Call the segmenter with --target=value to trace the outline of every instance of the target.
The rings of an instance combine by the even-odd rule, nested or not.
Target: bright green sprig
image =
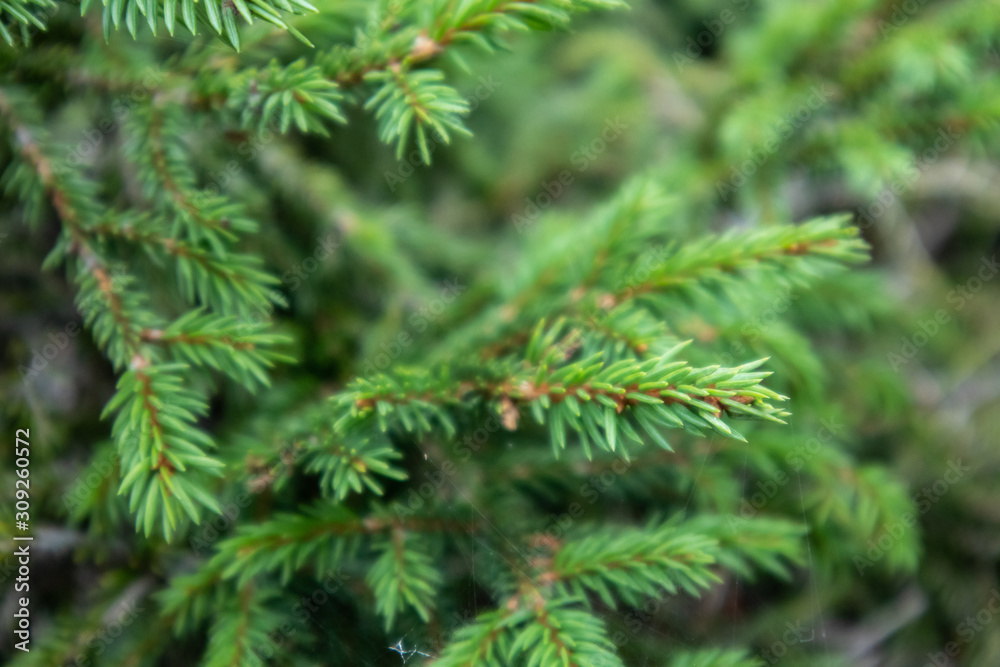
[[[370,72],[365,81],[382,84],[365,104],[365,109],[374,110],[379,129],[379,138],[386,143],[396,143],[396,159],[402,159],[411,134],[415,134],[417,145],[424,163],[430,164],[430,141],[450,142],[450,132],[472,136],[460,118],[469,112],[468,102],[459,96],[455,88],[440,83],[445,78],[442,72],[432,69],[424,69],[408,71],[395,67],[385,71]]]
[[[682,589],[695,597],[713,582],[721,581],[709,568],[715,561],[713,554],[716,544],[714,540],[694,530],[666,523],[660,526],[603,530],[590,536],[569,542],[556,553],[544,576],[553,580],[553,587],[561,595],[583,597],[589,591],[597,594],[605,604],[612,607],[616,606],[616,595],[632,606],[638,606],[643,599],[665,592],[674,595]]]
[[[628,288],[633,291],[653,291],[698,282],[722,282],[733,281],[737,273],[762,269],[794,279],[798,276],[809,276],[847,264],[867,262],[869,258],[866,243],[861,239],[859,230],[851,224],[851,216],[840,215],[812,220],[804,224],[768,227],[747,231],[733,230],[718,236],[710,236],[678,247],[661,261],[647,262],[644,255],[639,256],[627,272],[631,274],[644,265],[653,267],[648,279]]]
[[[592,613],[576,608],[581,600],[574,598],[563,598],[534,606],[531,621],[518,627],[510,649],[511,657],[525,661],[529,665],[592,665],[596,667],[625,667],[616,652],[615,646],[608,636],[604,622]]]
[[[241,206],[224,196],[201,191],[196,187],[197,179],[190,162],[189,148],[184,141],[184,116],[181,108],[175,105],[160,107],[149,105],[136,110],[129,122],[130,141],[126,149],[139,167],[138,174],[146,194],[153,202],[152,216],[148,220],[116,224],[114,220],[103,223],[95,232],[139,244],[159,263],[171,263],[183,295],[193,304],[201,303],[221,312],[246,315],[252,312],[271,312],[274,303],[284,305],[284,300],[275,288],[281,281],[264,271],[259,256],[234,249],[240,234],[257,230],[257,224],[245,215]]]
[[[279,611],[290,602],[281,589],[275,586],[264,586],[257,584],[248,584],[241,589],[238,595],[231,598],[218,611],[210,630],[207,650],[202,664],[206,667],[224,667],[255,664],[261,660],[260,656],[273,652],[274,641],[271,636],[283,623],[287,623],[288,615]]]
[[[695,368],[683,362],[657,358],[641,361],[627,358],[605,365],[599,353],[572,363],[551,363],[559,327],[539,328],[527,348],[527,365],[512,366],[502,379],[478,377],[457,381],[445,375],[416,372],[356,380],[350,390],[333,398],[341,414],[338,420],[340,429],[374,419],[383,431],[395,427],[420,435],[432,431],[436,421],[450,437],[456,432],[452,412],[471,411],[485,402],[505,418],[511,429],[516,428],[521,408],[526,408],[540,425],[549,425],[551,447],[556,455],[566,447],[568,431],[576,433],[589,457],[591,445],[628,457],[627,440],[643,445],[639,429],[665,449],[671,448],[660,432],[665,428],[681,428],[700,436],[710,430],[739,440],[744,437],[720,417],[733,416],[764,419],[781,423],[786,413],[767,402],[786,399],[759,384],[770,373],[754,371],[765,359],[732,368],[709,367]]]
[[[513,612],[506,610],[492,610],[480,614],[475,621],[458,629],[453,638],[435,662],[436,667],[461,667],[471,665],[482,665],[482,667],[507,667],[510,663],[514,633],[510,629],[527,620],[531,613],[525,610]]]
[[[158,345],[169,349],[173,357],[196,366],[206,367],[224,373],[235,381],[252,390],[256,387],[268,387],[270,382],[267,372],[276,362],[293,363],[294,358],[276,351],[276,347],[291,341],[289,337],[269,332],[267,323],[242,323],[234,316],[218,316],[201,309],[196,309],[170,323],[164,330],[147,330],[143,332],[144,339]]]
[[[195,426],[196,420],[208,411],[202,397],[185,386],[183,375],[187,368],[183,363],[154,365],[140,364],[121,375],[116,393],[105,407],[103,416],[117,412],[113,428],[124,472],[118,494],[129,494],[129,508],[137,517],[137,529],[149,536],[159,519],[168,541],[180,525],[182,511],[197,525],[204,509],[217,514],[220,510],[218,502],[192,475],[198,473],[221,477],[223,464],[205,452],[215,447],[210,437]]]
[[[258,230],[257,223],[245,215],[241,207],[225,197],[199,190],[199,178],[193,165],[191,148],[186,139],[190,129],[190,118],[181,104],[155,100],[136,106],[124,123],[128,134],[125,150],[132,163],[138,166],[137,172],[145,197],[153,203],[155,212],[163,217],[164,227],[169,230],[171,238],[208,246],[225,258],[227,245],[238,241],[240,233],[252,233]]]
[[[52,0],[0,0],[0,35],[9,46],[15,46],[15,36],[20,37],[22,44],[29,44],[33,33],[37,30],[42,31],[46,30],[46,19],[56,11],[58,5]]]
[[[412,608],[425,623],[429,621],[442,580],[440,572],[434,567],[434,562],[419,536],[399,530],[394,530],[391,535],[377,541],[374,546],[375,552],[381,552],[369,571],[366,580],[375,597],[375,610],[384,618],[386,630],[391,629],[398,613],[407,608]]]
[[[402,454],[375,434],[371,436],[340,439],[331,434],[325,442],[308,447],[305,454],[306,472],[320,474],[319,484],[324,495],[338,502],[344,500],[352,491],[360,494],[366,490],[379,496],[383,495],[384,489],[378,477],[401,481],[407,479],[407,472],[392,464],[402,458]]]
[[[148,0],[102,0],[103,9],[102,20],[105,40],[110,40],[111,33],[119,29],[123,21],[132,37],[136,39],[142,20],[146,22],[152,34],[157,35],[158,22],[161,17],[172,37],[179,17],[192,35],[196,35],[199,26],[208,27],[239,52],[240,46],[238,20],[251,24],[255,18],[259,18],[289,32],[305,44],[312,46],[308,39],[284,20],[285,15],[298,15],[316,12],[316,8],[306,0],[210,0],[198,2],[194,0]],[[84,0],[81,6],[81,15],[86,13],[93,0]]]
[[[285,514],[265,523],[244,526],[233,536],[221,542],[213,563],[219,566],[224,578],[235,578],[239,588],[258,574],[280,572],[282,580],[287,582],[294,572],[308,564],[318,573],[334,569],[347,557],[354,553],[360,545],[359,537],[367,532],[365,525],[353,512],[340,505],[321,504],[296,514]]]
[[[686,529],[699,532],[713,539],[717,544],[710,551],[721,567],[749,580],[754,580],[756,571],[762,571],[781,579],[789,579],[791,575],[789,565],[799,565],[804,563],[803,549],[806,530],[802,525],[785,520],[760,516],[749,519],[738,516],[725,516],[706,514],[688,519],[684,525]]]
[[[453,12],[439,12],[429,30],[429,35],[437,44],[453,44],[472,43],[489,52],[505,47],[501,37],[505,33],[515,31],[550,30],[568,27],[573,14],[596,10],[611,10],[625,8],[626,4],[618,0],[541,0],[537,2],[514,2],[507,0],[471,0],[461,3]],[[440,2],[440,7],[447,7],[448,3]]]
[[[346,123],[346,119],[338,105],[343,96],[337,83],[327,78],[318,66],[307,66],[306,60],[300,60],[283,67],[276,61],[272,61],[267,67],[260,70],[252,69],[241,72],[232,86],[228,102],[229,106],[240,111],[244,127],[277,129],[284,134],[294,124],[300,132],[307,133],[311,132],[327,136],[325,122]]]

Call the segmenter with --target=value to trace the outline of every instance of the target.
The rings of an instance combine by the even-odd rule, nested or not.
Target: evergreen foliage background
[[[31,428],[32,652],[19,652],[5,630],[0,651],[11,665],[690,665],[1000,665],[1000,349],[997,269],[1000,3],[993,1],[747,0],[666,3],[613,1],[112,0],[108,2],[0,1],[0,239],[3,467],[0,471],[0,611],[13,613],[14,429]]]

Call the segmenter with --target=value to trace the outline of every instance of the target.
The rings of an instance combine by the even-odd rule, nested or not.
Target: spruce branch
[[[261,129],[266,127],[277,128],[283,133],[287,132],[293,122],[298,130],[303,133],[313,132],[325,136],[329,135],[323,122],[346,123],[346,119],[338,105],[343,96],[337,83],[326,78],[318,66],[307,66],[306,60],[300,60],[283,67],[277,61],[273,61],[263,70],[251,69],[242,71],[230,86],[231,92],[227,102],[228,106],[240,111],[243,126]]]
[[[235,535],[221,542],[213,563],[220,567],[223,578],[236,578],[237,586],[241,587],[259,573],[280,571],[282,580],[287,581],[295,571],[308,563],[318,572],[336,568],[342,560],[355,552],[360,546],[359,537],[366,534],[368,526],[351,511],[339,504],[304,508],[303,513],[278,515],[273,521],[241,527]]]
[[[683,362],[657,358],[642,362],[628,358],[605,365],[599,353],[572,363],[559,364],[550,347],[561,328],[540,326],[527,349],[528,364],[496,365],[493,377],[481,375],[455,381],[449,373],[414,372],[355,380],[350,390],[332,398],[340,414],[336,427],[341,430],[374,419],[383,431],[394,428],[422,435],[440,427],[449,438],[455,434],[454,420],[448,411],[465,412],[487,403],[512,431],[518,425],[520,409],[527,408],[540,425],[549,424],[551,445],[556,455],[567,446],[567,430],[575,431],[589,457],[591,443],[608,451],[620,450],[627,458],[626,439],[642,445],[637,426],[662,447],[671,449],[660,433],[661,428],[682,428],[700,436],[706,429],[742,440],[742,436],[720,417],[741,416],[778,421],[787,414],[766,402],[785,398],[759,384],[769,373],[753,372],[765,359],[733,368],[708,367],[695,369]]]
[[[695,530],[666,523],[660,526],[651,525],[645,528],[608,529],[568,543],[558,549],[538,579],[540,583],[552,586],[557,595],[585,597],[587,590],[596,593],[607,606],[616,607],[615,593],[629,605],[638,606],[642,599],[664,592],[675,595],[680,588],[694,596],[699,595],[699,589],[707,589],[711,583],[721,581],[708,567],[714,563],[715,541]]]
[[[92,231],[96,238],[122,240],[139,248],[158,266],[167,265],[175,271],[179,289],[191,304],[207,304],[217,311],[247,313],[252,309],[259,312],[269,310],[272,303],[283,303],[282,296],[271,287],[278,281],[274,277],[261,269],[260,259],[253,255],[199,246],[150,229],[159,226],[156,219],[147,216],[142,218],[124,217],[95,225]]]
[[[220,609],[211,627],[208,646],[203,664],[207,667],[226,667],[253,664],[269,652],[273,652],[271,634],[286,620],[286,616],[275,610],[276,603],[285,598],[278,587],[247,583],[234,599]]]
[[[480,614],[475,622],[460,629],[438,658],[429,663],[437,667],[502,667],[512,664],[544,665],[553,664],[580,667],[622,667],[623,663],[615,652],[615,646],[608,637],[604,623],[592,613],[578,608],[583,600],[569,597],[547,600],[529,585],[502,608]]]
[[[445,2],[436,2],[421,11],[404,3],[389,5],[375,35],[363,34],[351,48],[334,49],[324,59],[324,70],[342,85],[349,86],[360,83],[370,74],[399,66],[407,70],[448,53],[462,61],[456,53],[456,46],[473,45],[489,53],[506,48],[502,36],[513,31],[565,29],[569,24],[572,14],[596,10],[614,10],[626,7],[625,3],[617,0],[532,0],[525,2],[506,0],[471,0],[458,6]]]
[[[172,576],[168,585],[156,593],[156,598],[161,608],[161,614],[173,628],[175,635],[182,635],[190,633],[200,624],[217,613],[227,599],[231,599],[237,595],[237,586],[222,577],[222,565],[217,561],[201,562],[198,568],[191,572]]]
[[[626,273],[634,276],[640,266],[651,265],[655,267],[648,279],[625,287],[613,295],[618,300],[633,298],[641,294],[697,283],[731,283],[736,276],[749,277],[748,272],[757,270],[794,280],[816,275],[827,269],[843,264],[868,262],[867,244],[860,238],[858,229],[850,224],[850,216],[840,215],[816,219],[800,225],[788,225],[762,228],[747,232],[733,231],[677,247],[663,262],[647,262],[645,255],[640,255]]]
[[[3,0],[0,4],[0,35],[8,45],[13,47],[15,43],[15,36],[19,37],[22,44],[29,44],[33,33],[37,30],[46,31],[46,20],[57,10],[57,4],[52,0]]]
[[[193,37],[200,26],[209,28],[236,50],[240,51],[240,38],[237,17],[251,25],[255,17],[263,20],[289,32],[308,46],[312,46],[308,39],[285,21],[285,17],[317,12],[316,8],[306,0],[211,0],[204,2],[189,0],[177,0],[122,0],[114,1],[102,0],[102,21],[105,40],[110,40],[112,31],[120,29],[123,20],[131,36],[136,39],[143,18],[153,35],[157,34],[158,22],[161,17],[170,35],[174,35],[179,10],[181,19]],[[93,0],[84,0],[81,6],[81,14],[85,14]]]
[[[590,611],[589,594],[594,592],[608,607],[615,607],[619,599],[635,607],[645,598],[684,591],[694,596],[720,579],[714,571],[720,567],[747,576],[747,560],[762,568],[785,576],[784,566],[774,556],[799,560],[801,530],[786,522],[756,519],[745,523],[740,530],[749,526],[751,535],[745,542],[732,542],[741,538],[723,525],[724,518],[705,515],[689,520],[652,521],[643,527],[593,529],[583,536],[566,541],[543,535],[536,541],[542,552],[534,558],[531,579],[522,579],[519,589],[495,609],[480,615],[474,622],[459,630],[434,665],[490,665],[511,664],[519,655],[530,664],[547,664],[546,660],[560,660],[562,664],[609,665],[621,664],[605,634],[604,624]],[[747,665],[743,652],[731,651],[705,654],[720,665]],[[775,553],[767,553],[767,539],[779,537]],[[684,654],[677,656],[678,664],[690,664]]]
[[[530,665],[560,664],[569,667],[625,667],[616,653],[614,644],[607,635],[605,624],[593,614],[574,607],[581,601],[574,598],[565,598],[537,604],[532,607],[533,615],[531,622],[518,627],[509,652],[513,657],[522,657]]]
[[[450,143],[450,132],[472,136],[460,119],[469,112],[469,105],[452,87],[440,84],[444,77],[442,72],[432,69],[406,70],[398,66],[393,66],[385,71],[370,72],[365,78],[367,82],[382,83],[365,105],[366,110],[374,109],[379,126],[379,138],[386,143],[397,143],[396,158],[401,159],[406,148],[409,136],[414,133],[423,161],[430,164],[430,152],[429,139]]]
[[[194,366],[204,366],[220,371],[249,389],[269,386],[270,382],[267,372],[276,362],[293,363],[294,358],[276,351],[276,347],[291,342],[289,337],[268,332],[266,323],[243,323],[233,316],[218,316],[201,309],[195,309],[174,321],[164,329],[146,329],[141,332],[143,340],[169,349],[173,357],[187,362]]]
[[[367,574],[366,581],[375,596],[375,611],[384,618],[386,631],[391,629],[398,613],[407,608],[412,608],[426,624],[429,620],[442,580],[440,573],[433,565],[433,560],[419,536],[407,531],[397,525],[391,530],[390,535],[377,541],[373,546],[376,552],[381,552]]]
[[[91,236],[96,220],[106,213],[98,204],[95,185],[76,172],[60,168],[49,158],[43,145],[44,133],[38,127],[21,120],[21,115],[37,118],[33,101],[15,91],[0,89],[0,113],[7,119],[19,148],[21,161],[9,167],[3,176],[26,197],[33,201],[32,217],[37,218],[41,212],[41,201],[48,200],[64,225],[57,244],[46,260],[46,266],[52,266],[70,256],[73,276],[79,287],[77,301],[86,325],[93,327],[95,339],[105,350],[116,368],[123,368],[135,359],[145,359],[140,348],[139,331],[152,319],[145,309],[146,299],[142,293],[126,289],[135,281],[127,273],[114,276],[110,261],[102,255],[92,242]]]
[[[511,653],[514,634],[510,629],[524,622],[530,617],[530,612],[523,610],[498,609],[480,614],[474,622],[460,628],[438,658],[430,663],[436,667],[508,667]]]
[[[804,563],[803,547],[807,529],[799,523],[771,517],[755,517],[751,519],[740,517],[705,514],[688,519],[684,525],[686,529],[699,532],[713,539],[717,544],[710,551],[721,567],[749,580],[755,579],[755,571],[763,571],[781,579],[791,579],[790,565],[800,565]]]
[[[536,225],[519,267],[495,278],[494,283],[480,286],[493,294],[496,303],[481,315],[458,324],[432,357],[435,361],[457,347],[490,358],[507,354],[520,346],[540,318],[566,317],[591,339],[603,338],[605,345],[621,335],[607,328],[632,311],[642,310],[666,327],[661,341],[678,334],[674,321],[679,308],[689,307],[698,312],[714,310],[722,300],[740,304],[755,288],[800,287],[868,258],[867,246],[848,216],[821,217],[798,225],[784,225],[753,230],[733,230],[680,245],[662,232],[666,223],[662,192],[645,180],[638,180],[581,225],[577,219]],[[633,233],[623,234],[630,224],[638,229]]]
[[[149,226],[149,218],[115,214],[100,207],[94,186],[75,170],[63,169],[49,158],[39,131],[20,119],[21,114],[31,117],[34,104],[25,98],[15,111],[8,92],[0,90],[0,113],[8,122],[19,145],[21,160],[4,174],[30,197],[48,199],[63,225],[60,239],[46,261],[47,267],[65,259],[78,288],[77,305],[94,338],[118,370],[125,370],[101,416],[117,413],[112,430],[121,461],[120,494],[129,494],[129,510],[136,514],[136,528],[149,536],[157,525],[169,541],[186,517],[198,524],[204,510],[219,512],[219,505],[206,488],[206,477],[221,476],[222,463],[205,452],[215,446],[211,438],[197,427],[197,419],[207,413],[204,396],[184,386],[181,375],[189,367],[178,358],[214,368],[248,384],[267,384],[266,367],[289,358],[271,349],[286,340],[255,326],[237,325],[234,317],[220,317],[196,310],[172,323],[150,309],[150,298],[138,288],[136,278],[113,265],[100,241],[111,231],[132,241],[149,241],[154,235],[134,229]],[[230,292],[201,280],[204,294],[216,294],[218,305],[245,312],[265,298],[260,287],[248,287],[251,281],[274,281],[269,275],[241,265],[237,255],[230,254],[231,262],[213,264],[229,275],[249,277],[245,284],[235,280]],[[209,254],[160,235],[155,235],[163,247],[179,253],[180,274],[185,275],[184,250],[203,259]],[[182,190],[173,179],[166,205],[178,204],[181,211],[189,204],[176,196]],[[227,240],[210,232],[198,238],[217,246]]]
[[[343,562],[356,556],[363,543],[397,531],[420,533],[456,532],[464,533],[476,527],[431,516],[414,516],[401,519],[378,510],[363,518],[342,505],[318,503],[301,509],[299,514],[280,514],[273,520],[259,524],[241,526],[236,534],[222,541],[211,563],[221,569],[222,577],[236,580],[238,587],[259,574],[280,572],[281,581],[286,582],[298,570],[308,566],[317,573],[334,570]]]
[[[171,256],[181,290],[191,304],[201,303],[221,312],[245,315],[254,310],[268,313],[273,303],[284,304],[283,298],[274,288],[280,281],[262,269],[259,256],[235,251],[232,246],[239,238],[238,232],[248,233],[257,230],[257,224],[245,216],[240,206],[221,196],[199,192],[195,186],[197,179],[189,163],[188,147],[184,143],[183,114],[177,105],[159,106],[155,103],[136,111],[129,123],[130,144],[127,150],[139,168],[138,174],[147,195],[154,203],[154,218],[151,224],[101,225],[100,232],[118,235],[129,240],[143,242],[155,241],[163,254]]]
[[[257,223],[240,214],[239,209],[223,199],[205,195],[196,189],[197,178],[190,164],[189,146],[183,141],[189,121],[182,106],[155,98],[151,102],[136,109],[126,126],[129,136],[126,150],[132,161],[140,167],[138,175],[142,182],[145,194],[168,214],[175,236],[183,235],[193,243],[206,242],[224,256],[224,243],[238,240],[238,232],[250,233],[258,229]]]
[[[454,44],[472,43],[489,51],[504,47],[501,37],[504,33],[514,31],[542,30],[568,27],[573,12],[580,13],[597,9],[606,10],[625,8],[625,3],[616,0],[540,0],[521,2],[506,0],[473,0],[463,3],[455,12],[443,12],[436,17],[428,32],[428,39],[432,40],[433,46],[423,47],[429,57]]]
[[[323,494],[337,502],[342,501],[352,492],[363,493],[365,489],[381,497],[385,491],[377,476],[399,481],[407,480],[408,474],[392,463],[402,458],[402,454],[376,436],[358,437],[340,439],[329,432],[323,442],[306,448],[306,473],[320,473],[319,485]]]
[[[117,368],[130,368],[119,380],[118,391],[103,411],[104,416],[120,408],[113,430],[125,473],[118,493],[131,491],[129,510],[137,513],[137,528],[148,536],[159,519],[168,538],[177,528],[181,509],[195,522],[201,519],[199,506],[218,511],[217,503],[199,487],[174,474],[176,470],[186,471],[188,466],[218,475],[219,462],[204,455],[202,447],[212,447],[211,440],[194,426],[195,414],[204,414],[204,403],[171,375],[184,366],[154,364],[139,334],[153,322],[144,297],[127,289],[133,279],[121,278],[118,285],[113,285],[107,263],[93,247],[89,235],[98,210],[93,203],[74,206],[88,189],[77,184],[80,178],[73,172],[58,174],[27,126],[18,124],[7,97],[0,95],[0,111],[13,121],[25,161],[30,166],[63,223],[63,247],[77,258],[69,263],[80,289],[77,301],[85,322]]]
[[[169,540],[179,526],[181,509],[195,524],[200,522],[202,508],[219,514],[219,504],[191,475],[198,473],[221,477],[222,463],[205,453],[215,446],[210,437],[195,426],[196,419],[208,411],[201,396],[184,387],[179,374],[188,367],[178,363],[153,365],[137,360],[132,368],[121,376],[116,393],[104,410],[104,415],[118,411],[112,431],[120,445],[124,474],[118,494],[130,493],[129,509],[137,515],[137,528],[149,536],[157,520],[161,519],[164,535]]]

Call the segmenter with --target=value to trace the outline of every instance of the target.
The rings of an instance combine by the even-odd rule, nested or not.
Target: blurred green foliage
[[[560,664],[564,633],[578,644],[577,665],[994,665],[1000,663],[1000,513],[1000,285],[997,281],[1000,87],[1000,6],[995,0],[631,2],[627,10],[608,3],[360,2],[286,3],[113,2],[105,6],[0,1],[0,97],[2,378],[3,488],[13,489],[13,429],[31,427],[34,637],[30,655],[0,644],[11,664],[490,664],[477,647],[495,640],[498,664]],[[650,359],[732,368],[766,357],[771,376],[735,380],[788,399],[767,412],[788,425],[716,417],[691,403],[717,389],[697,373],[669,409],[698,435],[628,420],[609,405],[578,423],[522,388],[549,370],[598,355],[638,365]],[[164,434],[191,443],[184,475],[148,456],[148,368],[159,369],[166,407],[176,411]],[[4,493],[0,506],[2,595],[10,597],[14,498]],[[100,295],[121,296],[140,327],[125,332]],[[870,244],[873,262],[832,270],[857,253],[852,229]],[[478,394],[466,383],[498,383],[516,377],[504,391]],[[118,418],[101,421],[100,414],[117,395]],[[604,366],[587,378],[615,383]]]

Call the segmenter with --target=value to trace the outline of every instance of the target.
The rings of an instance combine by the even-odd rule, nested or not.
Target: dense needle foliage
[[[1000,419],[997,292],[1000,4],[995,0],[624,2],[616,0],[82,0],[0,0],[0,249],[4,489],[13,489],[13,429],[31,428],[32,652],[0,644],[11,665],[460,665],[742,667],[766,665],[992,665],[1000,662],[1000,568]],[[10,584],[15,507],[9,495],[0,498],[0,579]]]

